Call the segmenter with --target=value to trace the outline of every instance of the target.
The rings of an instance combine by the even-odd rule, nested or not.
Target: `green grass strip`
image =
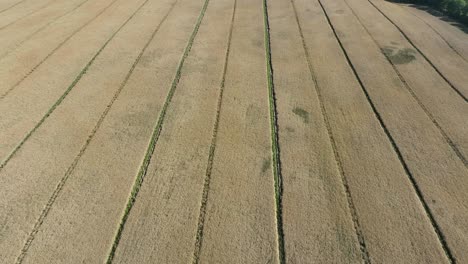
[[[0,164],[0,172],[11,159],[24,144],[31,136],[44,122],[55,110],[62,102],[76,85],[86,73],[95,60],[104,49],[121,29],[133,18],[136,14],[149,0],[147,0],[141,4],[133,14],[118,28],[104,44],[81,71],[78,75],[65,91],[62,95],[51,107],[36,125],[33,129],[28,132],[28,133],[6,158]]]
[[[180,79],[183,65],[190,51],[208,6],[209,0],[205,0],[204,4],[201,11],[195,26],[193,30],[178,66],[172,84],[168,93],[150,140],[150,142],[136,178],[122,217],[120,224],[114,239],[114,242],[109,253],[108,258],[106,263],[110,264],[113,260],[123,232],[125,224],[128,219],[131,210],[136,200],[138,193],[140,190],[150,162],[154,152],[156,144],[159,138],[166,113]]]
[[[212,137],[206,171],[199,215],[198,221],[197,232],[195,240],[194,254],[193,255],[192,264],[198,264],[200,261],[201,250],[203,241],[203,235],[205,223],[208,200],[209,195],[212,171],[217,139],[221,110],[223,99],[228,64],[231,47],[231,43],[237,4],[237,0],[234,0],[230,27],[229,31],[225,56],[223,68],[222,77],[220,84],[217,104],[215,120],[212,132]]]
[[[144,53],[160,28],[173,9],[178,0],[175,1],[157,26],[133,63],[130,69],[109,103],[99,119],[86,141],[60,181],[42,212],[35,224],[34,227],[26,241],[20,254],[17,258],[16,263],[18,264],[22,263],[32,243],[42,224],[48,215],[59,194],[62,190],[68,179],[72,174],[76,166],[85,152],[92,140],[104,121],[105,118],[110,111],[114,103],[126,86],[136,67],[140,61]]]
[[[277,121],[276,103],[273,77],[273,69],[271,59],[270,34],[269,31],[270,30],[268,16],[268,8],[266,0],[263,0],[264,26],[264,38],[266,54],[267,73],[269,96],[269,103],[270,117],[271,131],[272,151],[273,167],[275,190],[276,214],[277,225],[278,241],[279,263],[285,263],[284,237],[282,215],[282,190],[283,192],[281,169],[280,156]]]

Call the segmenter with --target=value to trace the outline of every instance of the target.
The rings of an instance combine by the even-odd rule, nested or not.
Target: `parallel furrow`
[[[25,1],[27,0],[21,0],[7,7],[2,10],[0,10],[0,14],[20,4]]]
[[[340,172],[341,177],[346,193],[347,200],[349,208],[350,209],[355,231],[359,241],[363,262],[367,264],[371,264],[370,259],[366,244],[359,221],[354,203],[351,195],[351,191],[345,174],[339,153],[336,146],[336,141],[334,138],[329,119],[326,109],[324,105],[322,96],[321,91],[322,87],[318,84],[316,75],[314,70],[312,66],[312,60],[307,48],[301,24],[300,24],[298,15],[296,5],[294,0],[290,0],[294,10],[296,22],[301,36],[301,39],[305,54],[310,74],[315,85],[315,89],[318,97],[322,114],[327,130],[328,135],[331,143],[335,159]]]
[[[50,25],[64,17],[74,12],[79,8],[89,1],[90,0],[84,0],[72,9],[53,19],[33,32],[29,34],[23,39],[17,43],[15,44],[13,48],[9,49],[2,54],[0,56],[0,61],[10,53],[15,50],[23,44],[39,33]],[[1,95],[0,99],[5,96]]]
[[[115,36],[134,16],[138,11],[138,10],[142,8],[144,4],[142,4],[113,34],[107,40],[101,48],[100,48],[72,82],[65,91],[58,99],[48,110],[45,114],[17,145],[10,153],[0,164],[0,172],[23,145],[31,136],[44,122],[54,111],[62,102],[86,73],[89,68],[104,49]],[[113,2],[105,8],[107,8],[112,5]],[[104,9],[101,13],[105,11]]]
[[[402,75],[393,62],[389,56],[389,55],[384,52],[382,53],[386,58],[389,63],[392,67],[394,71],[398,76],[401,81],[406,88],[414,99],[423,110],[440,132],[442,136],[443,136],[447,143],[453,150],[460,160],[468,167],[468,162],[466,158],[454,142],[448,135],[444,129],[434,117],[432,113],[426,107],[415,93],[413,89]],[[374,37],[365,25],[360,18],[355,12],[353,8],[349,5],[348,1],[344,1],[351,11],[355,17],[359,22],[376,45],[383,51],[383,48]]]
[[[37,64],[32,68],[31,68],[27,74],[26,74],[14,84],[3,93],[0,96],[0,101],[6,97],[26,79],[40,66],[48,59],[75,35],[88,25],[98,18],[98,17],[114,4],[117,0],[115,0],[110,3],[95,16],[84,24],[74,31],[73,30],[72,34],[67,37],[61,42]],[[8,55],[8,53],[0,57],[0,60],[4,58],[4,57]],[[2,165],[0,165],[1,169]]]
[[[28,13],[27,13],[19,18],[8,23],[7,24],[0,27],[0,30],[2,30],[14,24],[23,19],[24,19],[29,16],[34,14],[34,13],[38,12],[43,9],[45,8],[54,2],[58,1],[56,0],[51,0],[45,4],[39,7],[39,8]]]
[[[427,216],[430,221],[447,257],[451,263],[456,263],[455,259],[446,241],[446,239],[440,228],[438,224],[435,220],[432,212],[425,200],[421,190],[416,181],[401,153],[401,152],[394,139],[382,118],[362,81],[349,57],[347,50],[345,49],[327,12],[323,5],[321,0],[317,0],[319,3],[336,38],[347,60],[367,99],[373,111],[381,126],[388,138],[392,145],[393,149],[397,155],[399,160],[405,171],[424,209]]]
[[[270,121],[271,133],[272,154],[273,166],[273,173],[275,188],[276,214],[276,218],[278,242],[279,263],[284,264],[286,260],[284,245],[283,217],[282,212],[282,195],[283,189],[281,169],[280,148],[279,144],[278,133],[277,110],[273,76],[273,68],[271,59],[270,36],[270,32],[267,0],[263,0],[264,29],[265,41],[266,68],[269,100]]]
[[[462,91],[453,84],[438,68],[426,55],[426,54],[419,49],[403,30],[378,7],[377,7],[373,1],[374,0],[368,0],[370,4],[390,22],[395,26],[398,30],[415,49],[422,55],[425,59],[434,69],[450,86],[456,93],[466,101],[464,102],[468,102],[468,98],[462,93]]]
[[[153,32],[131,67],[125,78],[106,107],[105,111],[100,116],[98,121],[88,137],[70,166],[58,184],[48,201],[47,204],[41,213],[26,241],[21,252],[16,261],[17,264],[21,263],[34,239],[35,235],[39,230],[40,227],[47,216],[55,201],[65,184],[67,180],[72,173],[77,164],[96,133],[101,126],[105,118],[109,112],[112,106],[119,96],[121,92],[125,87],[136,66],[140,61],[142,56],[149,45],[154,38],[156,34],[173,9],[177,1],[175,1]],[[142,6],[147,2],[146,1]]]
[[[230,51],[231,45],[233,27],[235,19],[236,8],[237,4],[237,0],[234,0],[233,9],[230,28],[229,30],[227,46],[224,62],[222,78],[220,85],[218,98],[217,103],[215,120],[212,132],[212,136],[208,159],[202,196],[199,217],[198,216],[197,232],[195,240],[195,244],[192,264],[198,264],[200,257],[203,240],[203,233],[206,215],[207,206],[209,194],[212,171],[218,133],[219,123],[225,85],[225,82]]]
[[[414,12],[405,10],[402,6],[401,8],[404,10],[408,12],[417,18],[425,24],[430,28],[431,28],[433,32],[437,34],[453,51],[463,60],[468,63],[468,59],[463,56],[444,36],[435,28],[428,22],[424,19],[415,13]]]
[[[147,172],[148,166],[153,155],[156,144],[159,138],[168,107],[174,94],[181,76],[182,70],[185,60],[189,53],[207,8],[210,0],[205,0],[203,7],[188,42],[178,66],[170,89],[167,95],[155,126],[141,166],[137,175],[122,217],[107,259],[107,263],[112,263],[115,253],[120,241],[124,227],[134,203],[135,203],[139,191],[143,183],[144,178]]]

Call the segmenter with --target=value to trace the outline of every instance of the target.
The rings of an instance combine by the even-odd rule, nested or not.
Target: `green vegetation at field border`
[[[420,20],[434,31],[450,48],[462,59],[466,62],[468,63],[468,59],[459,52],[457,48],[452,45],[450,41],[445,38],[433,25],[424,19],[413,11],[412,10],[408,10],[409,12],[410,13]],[[466,29],[462,28],[462,31],[464,31],[468,33],[468,28]],[[460,28],[461,24],[459,25],[455,25]],[[434,14],[430,12],[428,12],[432,15]]]
[[[317,0],[323,12],[344,55],[366,98],[380,125],[390,142],[394,151],[396,154],[403,168],[407,175],[420,202],[424,209],[424,211],[430,222],[434,230],[443,249],[448,261],[453,264],[457,262],[449,247],[445,237],[435,219],[431,210],[425,200],[421,190],[409,168],[397,144],[386,125],[381,115],[378,111],[368,92],[352,62],[348,54],[348,53],[340,39],[332,22],[325,8],[322,3],[322,0]],[[372,2],[372,0],[367,1]]]
[[[51,107],[36,125],[28,133],[13,150],[0,164],[0,172],[11,159],[24,144],[31,136],[45,121],[55,110],[63,101],[81,79],[85,75],[89,68],[94,62],[99,55],[110,42],[117,34],[135,15],[143,6],[143,5],[150,0],[146,0],[145,2],[141,4],[131,16],[116,30],[104,44],[95,54],[92,58],[82,70],[61,96]]]
[[[446,132],[432,114],[415,93],[413,89],[402,75],[398,69],[397,70],[396,64],[404,64],[415,59],[415,53],[416,53],[413,49],[407,48],[399,51],[395,53],[393,48],[389,47],[381,47],[380,45],[348,2],[348,0],[343,0],[354,16],[360,24],[365,30],[369,36],[375,44],[379,48],[390,64],[402,83],[409,92],[414,99],[437,128],[440,132],[448,144],[453,150],[459,159],[468,167],[468,161],[451,138],[450,138]],[[411,43],[408,44],[412,45]]]
[[[35,224],[20,254],[17,258],[16,263],[21,263],[25,256],[39,229],[59,194],[63,188],[67,180],[74,170],[79,161],[96,133],[101,126],[105,118],[109,112],[112,106],[117,99],[127,83],[145,51],[154,38],[156,34],[175,6],[178,0],[175,0],[172,4],[168,11],[157,26],[135,60],[123,81],[106,107],[92,131],[89,135],[86,141],[60,181],[56,187],[48,202],[42,212]]]
[[[413,42],[404,31],[377,6],[373,1],[376,1],[374,0],[368,0],[369,3],[381,14],[392,24],[396,27],[396,28],[411,45],[419,52],[422,56],[435,70],[449,85],[457,94],[465,100],[465,102],[468,102],[468,98],[456,87],[455,87],[449,79],[443,74],[442,73],[432,62]]]
[[[212,139],[209,151],[208,161],[206,171],[203,189],[200,209],[197,228],[197,232],[196,236],[192,264],[198,264],[201,252],[201,249],[203,241],[203,233],[208,199],[213,165],[213,163],[216,146],[218,130],[222,103],[225,85],[225,82],[229,57],[232,37],[233,27],[234,23],[237,4],[237,0],[234,0],[230,27],[228,35],[227,45],[222,75],[217,102],[217,106],[215,120],[212,133]]]
[[[205,0],[199,16],[188,42],[178,66],[172,83],[166,98],[152,135],[147,149],[133,186],[120,223],[106,262],[108,264],[112,263],[117,247],[118,247],[125,224],[128,219],[131,210],[136,200],[139,191],[142,185],[144,178],[146,175],[149,164],[154,152],[156,144],[159,138],[166,113],[180,79],[184,63],[191,49],[194,40],[197,34],[210,0]]]
[[[273,167],[276,210],[276,218],[278,242],[279,263],[282,264],[286,262],[284,242],[283,220],[282,209],[282,194],[283,190],[282,179],[280,155],[280,151],[278,134],[277,113],[276,100],[274,88],[273,71],[270,42],[270,31],[267,0],[263,0],[264,30],[264,40],[266,60],[267,86],[268,84],[270,123]]]
[[[432,7],[456,20],[468,25],[468,0],[395,0],[393,1],[405,3],[410,3],[418,5],[424,5]]]

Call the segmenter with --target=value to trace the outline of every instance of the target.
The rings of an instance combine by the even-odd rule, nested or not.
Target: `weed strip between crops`
[[[222,78],[220,85],[220,89],[218,97],[215,121],[212,133],[212,139],[210,147],[208,161],[206,171],[204,184],[203,189],[200,209],[197,228],[197,232],[195,242],[195,246],[192,264],[198,264],[199,262],[203,240],[203,235],[206,212],[210,187],[211,178],[213,162],[216,146],[219,123],[222,103],[224,90],[225,86],[225,80],[226,76],[231,44],[233,28],[234,23],[237,4],[237,0],[234,0],[233,9],[230,28],[228,36],[228,40],[223,69]]]
[[[167,95],[163,106],[152,135],[146,152],[140,168],[135,180],[129,199],[124,210],[122,218],[115,236],[114,241],[109,253],[107,261],[108,264],[112,263],[117,248],[120,241],[125,224],[128,219],[131,210],[136,200],[138,193],[141,188],[144,178],[146,175],[149,164],[154,152],[155,146],[159,138],[166,113],[180,79],[183,65],[191,49],[192,45],[204,16],[210,0],[205,0],[205,1],[193,31],[189,39],[181,59],[179,63],[171,86]]]
[[[271,137],[274,183],[276,210],[276,218],[279,261],[280,264],[284,264],[286,261],[284,239],[282,205],[282,195],[283,191],[282,176],[278,130],[277,114],[276,99],[274,87],[273,70],[271,55],[270,38],[270,31],[267,0],[263,0],[264,26],[264,39],[266,59],[266,66],[267,80],[269,99],[270,124],[271,130]]]
[[[54,191],[47,204],[43,210],[40,216],[36,222],[33,229],[28,238],[22,250],[20,255],[17,259],[17,263],[21,263],[24,258],[38,231],[43,222],[47,216],[55,201],[70,176],[96,133],[101,126],[105,118],[109,112],[112,106],[117,99],[127,83],[145,51],[159,30],[161,26],[169,15],[175,6],[178,0],[176,0],[172,5],[166,14],[156,28],[132,65],[130,70],[125,77],[124,81],[121,84],[111,100],[108,104],[105,110],[101,115],[98,121],[82,147],[79,153],[75,158],[70,166],[56,187]]]

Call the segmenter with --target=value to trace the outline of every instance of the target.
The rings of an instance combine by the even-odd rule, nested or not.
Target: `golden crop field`
[[[322,263],[468,263],[468,28],[417,6],[380,0],[0,0],[0,263]]]

